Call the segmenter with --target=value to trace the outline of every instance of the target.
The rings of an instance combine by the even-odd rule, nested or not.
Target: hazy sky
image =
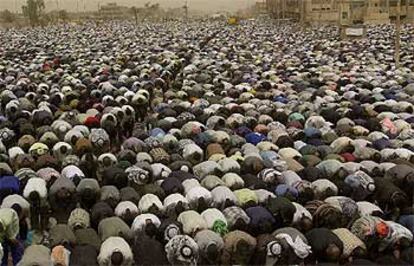
[[[47,10],[56,9],[58,2],[60,7],[72,11],[76,11],[78,6],[79,10],[82,11],[85,3],[85,10],[97,10],[98,3],[103,4],[111,2],[115,2],[120,5],[133,6],[142,6],[147,2],[158,3],[163,7],[182,7],[186,0],[111,0],[45,0]],[[257,0],[188,0],[189,8],[194,10],[209,11],[234,11],[245,8],[255,3]],[[0,0],[0,10],[7,9],[14,11],[17,9],[21,12],[21,6],[27,0]]]

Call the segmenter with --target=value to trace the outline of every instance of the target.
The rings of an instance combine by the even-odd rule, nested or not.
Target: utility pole
[[[277,23],[278,27],[280,25],[281,11],[282,5],[281,0],[277,0],[277,14],[276,12],[277,16]]]
[[[57,22],[59,23],[60,16],[59,5],[59,0],[56,0],[56,4],[57,12],[56,11]]]
[[[339,6],[338,7],[338,32],[341,39],[343,38],[342,33],[342,29],[343,21],[342,17],[343,9],[343,0],[339,0],[341,1],[338,1]]]
[[[401,22],[401,0],[397,0],[397,8],[396,23],[395,28],[396,26],[395,39],[395,62],[396,68],[399,68],[400,66],[400,40]]]
[[[321,23],[322,13],[322,9],[324,5],[323,3],[324,0],[321,1],[323,2],[320,2],[318,9],[319,10],[318,19],[318,25],[319,27]]]
[[[409,4],[410,0],[406,0],[405,3],[405,23],[408,23],[409,11]]]
[[[186,0],[185,3],[184,7],[183,8],[185,12],[185,20],[188,21],[188,0]]]
[[[299,2],[300,4],[300,22],[302,26],[303,27],[305,23],[305,14],[306,2],[307,1],[303,0]]]
[[[390,10],[390,5],[389,0],[386,0],[386,9],[388,16],[389,19],[391,13]]]

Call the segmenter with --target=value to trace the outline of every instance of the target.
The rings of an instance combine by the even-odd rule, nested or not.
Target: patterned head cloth
[[[343,251],[343,256],[346,257],[350,256],[352,254],[353,250],[359,247],[364,248],[362,249],[366,250],[366,247],[364,243],[356,236],[350,231],[346,228],[339,228],[334,230],[333,229],[333,233],[337,235],[343,243],[344,248]]]
[[[110,140],[109,136],[105,130],[103,129],[92,129],[90,135],[89,134],[89,139],[94,147],[98,148],[101,150],[105,149],[110,144]]]
[[[131,166],[125,170],[125,172],[128,176],[128,179],[133,182],[139,185],[143,185],[148,183],[150,180],[150,172],[142,168],[135,166]]]
[[[228,229],[226,223],[224,221],[220,220],[216,220],[213,225],[213,226],[212,230],[221,236],[223,236],[228,233]]]
[[[377,236],[381,238],[383,238],[387,236],[389,231],[389,229],[385,222],[380,218],[374,216],[368,215],[361,217],[354,222],[351,228],[351,232],[357,236],[360,239],[365,242],[369,237],[373,236]]]
[[[168,261],[173,265],[178,264],[193,265],[197,265],[197,261],[199,256],[199,249],[197,243],[190,237],[186,235],[176,235],[166,244],[165,249]]]
[[[345,217],[349,217],[349,219],[355,218],[358,213],[358,206],[355,201],[350,198],[342,196],[333,196],[335,197],[330,197],[324,200],[326,202],[339,209],[343,213]]]

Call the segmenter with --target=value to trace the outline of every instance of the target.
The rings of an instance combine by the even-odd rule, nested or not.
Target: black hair
[[[234,204],[230,199],[226,199],[224,204],[224,208],[230,207],[234,205]]]
[[[292,147],[293,145],[293,140],[288,136],[281,136],[277,139],[276,144],[279,148],[283,148]]]
[[[365,249],[361,247],[356,247],[352,252],[350,256],[354,259],[362,259],[366,258],[367,254],[366,249]]]
[[[148,236],[153,237],[155,237],[157,234],[157,228],[155,224],[151,222],[147,223],[149,224],[146,224],[145,228],[145,232]]]
[[[314,192],[312,188],[311,187],[307,187],[302,191],[300,192],[300,196],[298,198],[298,202],[302,204],[304,204],[309,201],[312,201],[314,198]]]
[[[214,244],[210,244],[207,248],[206,254],[207,258],[211,261],[216,261],[219,256],[219,253],[216,245]]]
[[[123,261],[124,261],[124,257],[122,253],[118,251],[116,251],[112,253],[111,258],[111,264],[115,266],[119,266],[122,265]]]
[[[135,217],[135,216],[128,207],[125,211],[125,213],[123,215],[123,219],[130,227],[131,225],[132,224]]]
[[[197,208],[199,212],[201,212],[208,208],[208,205],[206,201],[203,197],[202,197],[198,199],[198,204]]]
[[[180,201],[176,204],[175,209],[175,213],[177,216],[181,213],[185,211],[185,207],[184,207],[182,202]]]
[[[300,231],[305,233],[313,228],[313,224],[312,220],[308,217],[303,215],[299,221],[296,226]]]
[[[76,174],[73,178],[73,182],[76,186],[80,183],[81,179],[81,177],[77,175]]]
[[[86,188],[81,194],[81,202],[84,207],[90,208],[95,204],[97,197],[97,192],[89,188]]]
[[[159,214],[160,210],[159,209],[155,204],[155,203],[153,204],[149,207],[148,212],[156,215]]]
[[[326,259],[329,261],[338,261],[338,260],[342,253],[342,250],[335,244],[329,244],[325,251],[326,253]]]
[[[232,230],[237,230],[246,231],[247,227],[247,225],[245,221],[241,218],[238,218],[232,227]]]
[[[16,203],[12,205],[11,208],[12,209],[20,216],[22,212],[22,207],[18,204]]]
[[[31,202],[32,205],[36,206],[40,205],[40,196],[38,192],[36,191],[32,191],[31,193],[30,191],[29,198],[28,196],[30,202]]]
[[[248,251],[249,249],[249,245],[247,241],[243,239],[240,239],[236,244],[236,248],[239,252],[244,253]]]

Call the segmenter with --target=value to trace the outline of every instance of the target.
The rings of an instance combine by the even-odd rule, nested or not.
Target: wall
[[[314,24],[325,23],[333,24],[338,23],[339,16],[343,14],[339,14],[340,7],[342,4],[342,12],[348,12],[349,18],[348,22],[346,19],[341,21],[349,23],[362,21],[367,24],[377,24],[388,23],[395,18],[397,12],[396,3],[397,0],[389,0],[390,7],[387,7],[387,0],[304,0],[305,4],[300,0],[266,0],[267,10],[272,13],[274,18],[283,18],[283,12],[282,11],[284,3],[285,13],[284,11],[285,18],[290,18],[300,20],[302,7],[305,9],[304,20],[305,22]],[[405,21],[414,22],[414,0],[402,0],[401,9],[402,21],[406,17]],[[408,10],[406,4],[408,2]]]
[[[414,5],[412,6],[411,6],[408,8],[407,17],[406,16],[407,22],[414,23]]]
[[[313,24],[324,23],[334,24],[338,22],[338,18],[339,12],[337,11],[313,11],[311,12],[307,12],[305,15],[305,21]]]

